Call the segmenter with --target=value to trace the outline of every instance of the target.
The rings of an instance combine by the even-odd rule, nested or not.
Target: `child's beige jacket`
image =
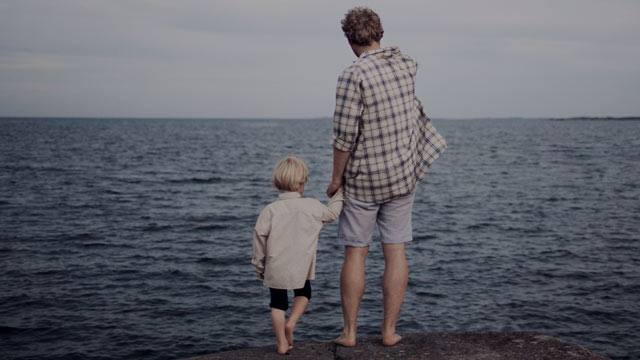
[[[296,289],[304,287],[305,280],[314,280],[318,236],[324,222],[332,222],[339,216],[343,205],[343,191],[341,187],[326,205],[315,199],[309,198],[302,198],[298,192],[287,192],[281,193],[276,201],[266,206],[260,214],[254,230],[253,243],[253,257],[252,262],[256,267],[257,271],[264,274],[264,285],[271,288],[282,289]]]

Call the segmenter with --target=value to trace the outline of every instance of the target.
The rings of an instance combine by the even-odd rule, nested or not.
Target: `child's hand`
[[[259,272],[256,272],[257,277],[260,279],[264,280],[264,274]]]

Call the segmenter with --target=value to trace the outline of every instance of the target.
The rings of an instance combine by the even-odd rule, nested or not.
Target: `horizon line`
[[[131,119],[132,120],[236,120],[240,121],[261,120],[284,120],[288,121],[305,120],[317,120],[332,119],[333,116],[290,117],[191,117],[187,116],[181,117],[164,117],[142,116],[0,116],[1,120],[14,119],[66,119],[119,120]],[[429,117],[430,119],[441,120],[564,120],[631,120],[633,119],[640,120],[640,115],[622,116],[612,116],[608,115],[602,116],[581,115],[579,116],[488,116],[466,117]]]

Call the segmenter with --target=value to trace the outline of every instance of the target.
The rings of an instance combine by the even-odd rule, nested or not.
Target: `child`
[[[252,261],[256,268],[258,278],[264,279],[264,285],[270,288],[271,302],[270,301],[272,327],[276,336],[278,353],[285,354],[293,347],[293,332],[297,322],[304,311],[311,297],[310,280],[315,279],[315,267],[318,236],[324,222],[332,222],[338,217],[342,209],[343,201],[342,188],[337,192],[326,205],[315,199],[301,197],[308,177],[308,169],[302,160],[294,157],[286,157],[277,164],[272,177],[271,184],[280,191],[278,199],[264,208],[260,214],[254,230],[253,245],[254,254]],[[288,305],[287,289],[294,289],[294,298],[292,310],[287,321],[285,316]]]

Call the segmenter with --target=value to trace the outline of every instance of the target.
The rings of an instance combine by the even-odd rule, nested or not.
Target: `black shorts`
[[[278,309],[285,311],[288,309],[288,298],[287,289],[279,289],[269,288],[271,297],[270,307]],[[294,297],[303,296],[310,300],[311,298],[311,287],[310,282],[311,281],[307,280],[303,288],[298,289],[294,289]]]

